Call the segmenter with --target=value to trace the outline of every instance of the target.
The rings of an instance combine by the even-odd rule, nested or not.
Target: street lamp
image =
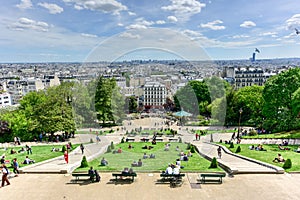
[[[238,131],[238,137],[240,132],[240,127],[241,115],[243,111],[241,107],[239,110],[239,118]]]

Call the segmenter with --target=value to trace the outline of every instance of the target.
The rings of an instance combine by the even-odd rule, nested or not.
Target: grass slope
[[[234,153],[235,153],[238,146],[242,147],[241,148],[241,152],[239,153],[238,154],[251,158],[275,165],[281,167],[283,166],[283,163],[277,163],[273,162],[274,158],[278,156],[276,155],[279,153],[283,156],[285,160],[289,158],[292,162],[292,166],[291,168],[286,170],[288,172],[296,171],[300,171],[300,153],[297,153],[293,151],[298,148],[295,146],[289,145],[290,150],[280,150],[277,145],[263,145],[263,148],[267,150],[268,151],[262,151],[250,150],[248,146],[252,146],[248,144],[234,144],[234,148],[229,149],[229,145],[226,145],[222,144],[225,146]],[[255,147],[258,145],[254,145]]]
[[[115,149],[122,148],[123,152],[119,154],[117,153],[113,154],[112,152],[106,153],[100,157],[90,162],[89,161],[89,166],[93,166],[93,168],[102,171],[120,171],[124,169],[124,167],[131,167],[131,163],[134,161],[138,161],[138,159],[142,159],[143,163],[143,167],[132,167],[136,171],[160,171],[165,170],[169,163],[174,163],[179,156],[180,151],[176,151],[176,146],[179,146],[179,149],[186,153],[188,152],[187,148],[187,144],[179,143],[171,143],[169,151],[164,151],[164,147],[166,143],[161,143],[159,142],[155,145],[145,142],[135,142],[130,144],[135,148],[129,149],[128,148],[129,143],[122,143],[115,146]],[[210,162],[196,153],[193,153],[193,157],[189,157],[189,161],[181,161],[181,165],[185,167],[180,171],[223,171],[219,168],[215,169],[209,169]],[[100,166],[100,160],[104,157],[109,162],[108,166]],[[155,154],[156,158],[154,159],[143,159],[142,158],[144,153],[148,155]],[[149,150],[141,148],[146,145],[150,146],[149,145],[155,148]],[[80,168],[76,171],[88,171],[89,167],[85,168]]]

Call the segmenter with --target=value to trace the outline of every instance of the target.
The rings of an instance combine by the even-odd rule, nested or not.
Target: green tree
[[[263,121],[262,108],[263,102],[263,98],[262,96],[264,87],[262,86],[252,85],[254,86],[250,86],[244,87],[240,89],[235,93],[234,100],[234,107],[233,109],[236,114],[236,122],[238,121],[239,115],[239,109],[242,109],[241,119],[241,123],[245,122],[250,125],[259,126],[261,126]]]
[[[270,78],[266,83],[263,91],[263,95],[264,103],[262,112],[265,117],[265,120],[263,125],[266,129],[285,130],[289,130],[297,128],[296,119],[298,115],[297,111],[296,113],[297,107],[293,106],[297,104],[297,99],[295,95],[294,95],[300,86],[300,68],[294,68],[283,72],[277,75]]]
[[[126,105],[128,105],[128,112],[131,113],[136,113],[137,111],[138,106],[136,97],[134,96],[129,96],[131,97],[127,97],[125,101],[126,101]]]

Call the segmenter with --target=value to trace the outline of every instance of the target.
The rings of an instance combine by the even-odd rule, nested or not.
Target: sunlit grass
[[[106,153],[93,161],[89,162],[89,167],[85,168],[80,168],[76,171],[87,171],[90,166],[100,171],[120,171],[126,167],[131,167],[131,162],[140,160],[141,158],[144,166],[138,167],[133,167],[135,171],[160,171],[165,170],[169,163],[175,163],[176,159],[180,157],[179,155],[180,151],[182,151],[186,153],[188,152],[187,148],[187,144],[179,143],[171,143],[169,151],[164,151],[165,143],[159,142],[155,145],[150,144],[152,143],[136,142],[131,143],[122,143],[115,146],[115,151],[120,147],[122,148],[123,152],[119,154],[110,152],[111,153]],[[219,168],[215,169],[209,169],[210,161],[209,161],[202,157],[197,153],[193,153],[193,157],[189,157],[189,161],[181,161],[181,165],[185,167],[180,171],[223,171]],[[100,166],[100,160],[104,157],[109,162],[108,166]],[[147,158],[147,159],[142,159],[144,153],[148,155],[155,154],[156,158],[154,159]],[[149,146],[149,145],[154,147],[150,150],[141,148],[146,145]],[[129,150],[128,145],[132,144],[133,148]],[[176,146],[181,150],[176,152]]]

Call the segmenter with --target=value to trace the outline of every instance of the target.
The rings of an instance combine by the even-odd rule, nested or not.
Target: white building
[[[166,87],[163,85],[159,83],[155,82],[149,82],[144,85],[144,106],[147,106],[160,107],[166,103]]]
[[[7,106],[11,106],[12,105],[12,101],[11,96],[9,93],[3,93],[1,94],[0,95],[0,108]]]

